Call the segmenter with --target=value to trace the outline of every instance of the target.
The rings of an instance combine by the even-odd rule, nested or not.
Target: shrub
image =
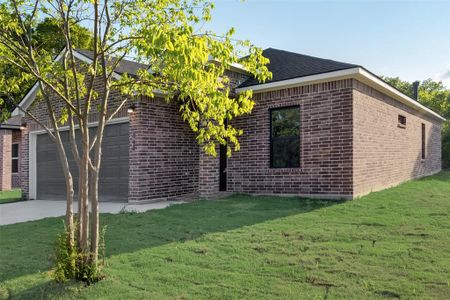
[[[57,236],[54,249],[54,266],[52,276],[54,280],[61,283],[65,283],[71,280],[82,281],[89,285],[98,281],[104,278],[103,270],[105,263],[105,244],[104,239],[106,230],[106,226],[103,227],[100,235],[99,256],[98,263],[82,263],[91,261],[91,253],[86,254],[81,252],[76,246],[76,239],[72,246],[69,241],[69,236],[66,228],[64,225],[64,231]]]

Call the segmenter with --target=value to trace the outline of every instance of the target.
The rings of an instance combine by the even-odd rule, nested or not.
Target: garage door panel
[[[109,125],[105,128],[102,152],[102,161],[100,173],[99,188],[100,201],[127,201],[128,193],[129,151],[129,136],[128,138],[129,126],[127,122],[122,124]],[[46,134],[37,136],[36,156],[37,176],[37,199],[59,200],[65,199],[66,192],[64,176],[56,149],[55,145]],[[65,146],[70,168],[74,179],[74,189],[76,193],[78,189],[78,169],[73,157],[69,142],[69,136],[68,132],[61,132],[61,138]],[[95,133],[96,128],[91,128],[90,130],[92,137]],[[77,139],[78,146],[81,144],[78,134]]]

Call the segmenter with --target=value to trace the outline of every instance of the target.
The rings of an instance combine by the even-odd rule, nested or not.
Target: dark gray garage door
[[[121,124],[109,125],[105,128],[102,163],[100,174],[99,189],[100,201],[115,201],[126,202],[128,195],[129,145],[129,126],[127,122]],[[55,145],[45,133],[37,136],[36,150],[37,170],[37,199],[56,200],[64,200],[66,192],[64,177]],[[70,147],[68,140],[68,132],[62,132],[61,136],[66,147],[71,170],[74,177],[75,193],[78,191],[78,170],[71,154]],[[94,134],[95,127],[90,130]]]

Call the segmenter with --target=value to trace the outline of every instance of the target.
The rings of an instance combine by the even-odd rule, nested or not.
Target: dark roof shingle
[[[126,74],[133,75],[137,75],[138,70],[144,70],[148,69],[148,65],[129,60],[125,59],[123,59],[118,65],[115,70],[116,73],[121,74],[128,73]],[[76,49],[77,52],[87,57],[92,60],[94,56],[93,51],[89,50],[80,49]]]
[[[357,65],[347,63],[300,54],[282,50],[271,48],[263,49],[263,56],[271,60],[267,68],[272,72],[273,78],[265,83],[267,83],[301,77],[318,74],[341,70],[357,67],[360,67]],[[249,78],[238,87],[245,87],[260,84],[256,78]]]

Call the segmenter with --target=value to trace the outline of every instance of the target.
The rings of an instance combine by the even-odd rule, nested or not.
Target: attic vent
[[[398,127],[402,128],[406,128],[406,117],[402,115],[398,115]]]

